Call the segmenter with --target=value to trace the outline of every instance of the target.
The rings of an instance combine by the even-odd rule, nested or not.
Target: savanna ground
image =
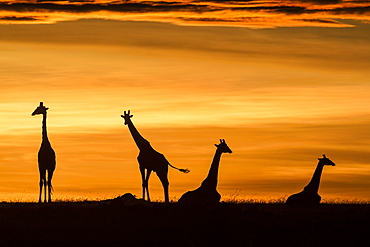
[[[121,197],[112,200],[96,201],[59,201],[47,204],[12,202],[4,202],[0,204],[0,246],[370,246],[370,201],[328,201],[316,207],[311,208],[297,207],[291,207],[284,204],[284,200],[261,201],[255,200],[231,200],[215,206],[207,207],[185,206],[174,203],[166,204],[159,202],[148,203],[141,200],[126,200]]]

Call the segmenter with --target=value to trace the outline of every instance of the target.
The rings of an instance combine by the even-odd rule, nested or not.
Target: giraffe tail
[[[191,170],[185,169],[181,169],[171,165],[172,164],[168,163],[169,166],[180,171],[181,172],[185,173],[189,173],[190,171]]]

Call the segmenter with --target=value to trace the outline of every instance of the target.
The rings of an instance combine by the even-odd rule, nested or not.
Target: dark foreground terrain
[[[178,205],[174,203],[167,205],[160,203],[147,203],[140,201],[127,202],[123,200],[110,200],[101,202],[63,202],[47,204],[25,203],[0,203],[0,246],[370,246],[370,204],[364,204],[351,205],[339,204],[329,205],[325,204],[312,208],[302,208],[290,207],[284,204],[242,204],[222,203],[218,206],[208,207],[190,207]]]

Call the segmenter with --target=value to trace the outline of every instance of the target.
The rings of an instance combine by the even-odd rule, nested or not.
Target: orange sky
[[[345,27],[352,26],[344,21],[350,18],[369,22],[370,2],[359,0],[274,0],[270,1],[248,0],[227,0],[223,1],[215,0],[208,0],[148,1],[133,0],[125,1],[92,0],[54,1],[50,0],[6,0],[0,2],[0,23],[20,23],[24,24],[47,23],[54,23],[60,21],[97,18],[98,19],[146,21],[155,21],[173,23],[180,25],[223,26],[240,26],[254,28],[279,27],[286,26],[308,26]]]
[[[337,167],[325,167],[320,190],[322,198],[349,198],[370,199],[369,105],[370,27],[368,23],[368,4],[363,1],[326,1],[329,5],[317,5],[317,1],[289,1],[291,8],[281,7],[281,1],[211,2],[195,3],[224,9],[218,11],[217,18],[239,18],[240,10],[231,13],[227,6],[252,7],[247,14],[266,20],[258,24],[251,18],[240,22],[200,20],[200,15],[217,14],[212,11],[197,13],[183,9],[175,11],[173,6],[161,6],[159,14],[155,7],[138,9],[132,12],[101,10],[101,5],[96,5],[99,11],[66,10],[57,6],[68,2],[42,4],[33,3],[37,7],[43,6],[43,10],[31,11],[20,4],[15,6],[3,3],[0,7],[2,24],[0,28],[0,101],[2,116],[0,120],[0,197],[6,200],[36,200],[38,191],[37,153],[41,140],[41,116],[30,117],[41,100],[49,108],[48,121],[49,138],[57,155],[57,167],[54,178],[55,198],[111,198],[127,192],[140,195],[141,183],[137,160],[137,149],[120,116],[124,110],[131,109],[134,123],[145,138],[175,166],[192,170],[189,174],[183,174],[170,168],[170,198],[179,198],[184,192],[197,188],[206,175],[215,150],[214,144],[222,137],[234,152],[222,156],[218,190],[225,197],[237,194],[246,198],[278,198],[300,191],[309,181],[319,157],[324,153],[336,163]],[[154,173],[150,181],[150,192],[154,198],[163,199],[162,187]],[[20,16],[46,17],[37,22]],[[192,15],[197,21],[184,20],[184,15]]]

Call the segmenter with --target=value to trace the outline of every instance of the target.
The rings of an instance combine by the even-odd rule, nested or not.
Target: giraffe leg
[[[150,199],[148,185],[149,178],[151,174],[152,170],[148,170],[147,168],[147,171],[145,181],[146,188],[147,198],[150,203]]]
[[[53,174],[54,171],[48,170],[48,178],[47,182],[48,186],[48,201],[49,203],[53,201],[51,199],[52,187],[52,182],[51,184],[52,180]]]
[[[44,180],[40,179],[39,186],[39,203],[43,202],[42,201],[42,193],[43,181]]]
[[[44,203],[48,202],[47,201],[47,182],[46,177],[43,182],[44,182]]]
[[[46,179],[46,171],[41,171],[40,169],[39,173],[40,177],[39,186],[40,190],[39,188],[39,203],[43,202],[42,201],[42,188],[44,184],[44,182]]]
[[[145,201],[145,188],[146,190],[145,181],[145,168],[141,167],[140,166],[140,171],[142,179],[142,197]]]
[[[169,203],[169,193],[168,189],[169,187],[169,183],[167,175],[167,171],[163,172],[159,172],[159,174],[157,171],[157,176],[158,176],[161,182],[164,189],[165,203]]]

